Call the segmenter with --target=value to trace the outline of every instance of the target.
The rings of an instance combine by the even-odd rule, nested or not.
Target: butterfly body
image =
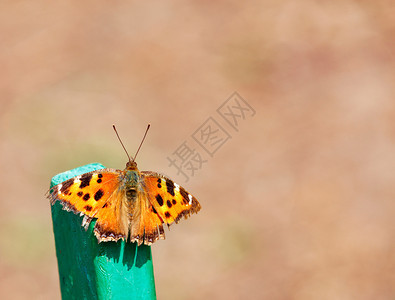
[[[52,204],[59,201],[64,209],[84,216],[82,224],[86,230],[93,219],[97,219],[94,228],[94,233],[99,242],[106,241],[116,241],[120,239],[129,240],[139,245],[143,244],[150,245],[157,240],[165,238],[163,224],[171,225],[173,222],[178,223],[182,217],[187,218],[190,214],[198,212],[201,208],[199,202],[183,188],[161,174],[148,171],[139,171],[134,161],[128,161],[125,170],[108,169],[102,169],[80,175],[65,181],[53,187],[48,196]]]

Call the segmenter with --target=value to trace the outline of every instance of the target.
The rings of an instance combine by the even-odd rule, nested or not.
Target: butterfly
[[[102,242],[124,240],[141,244],[150,245],[160,239],[165,239],[163,224],[171,225],[178,222],[183,218],[188,218],[191,214],[196,213],[202,208],[196,198],[179,185],[175,183],[170,179],[158,173],[149,171],[139,171],[135,159],[150,126],[148,125],[146,133],[132,161],[127,153],[129,159],[124,170],[105,168],[83,174],[67,180],[53,187],[49,192],[48,197],[52,205],[58,201],[62,204],[64,210],[73,212],[84,216],[82,226],[87,230],[92,220],[96,219],[93,231],[99,243]],[[112,125],[122,145],[127,152],[121,141],[114,125]]]

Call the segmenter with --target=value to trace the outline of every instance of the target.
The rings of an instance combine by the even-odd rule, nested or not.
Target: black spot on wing
[[[83,196],[83,200],[87,201],[88,199],[89,201],[90,196],[90,195],[91,194],[87,193]]]
[[[85,188],[83,187],[89,186],[90,182],[92,178],[92,174],[88,173],[84,174],[83,174],[80,179],[81,182],[79,187],[81,188]]]
[[[175,205],[177,203],[175,199],[172,199],[172,204]]]
[[[69,189],[72,184],[74,183],[74,179],[72,179],[74,178],[70,179],[62,183],[62,188],[61,186],[60,192],[64,194],[68,194],[69,193]]]
[[[171,216],[171,215],[167,210],[165,213],[166,218],[170,218]]]
[[[166,179],[166,183],[167,191],[170,195],[174,196],[175,195],[174,190],[174,182],[172,180],[168,179]]]
[[[77,194],[77,196],[81,197],[83,194],[83,192],[79,191]]]
[[[186,192],[184,188],[180,187],[180,194],[181,194],[183,198],[183,202],[186,206],[189,203],[188,198],[189,200],[188,195],[189,195],[188,192]]]
[[[104,193],[102,189],[100,189],[95,193],[94,198],[97,202],[98,201],[103,197]]]
[[[88,205],[87,204],[84,208],[85,210],[90,211],[92,210],[92,206]]]
[[[163,206],[164,201],[163,200],[163,199],[160,194],[157,194],[155,198],[156,198],[157,201],[160,206]]]
[[[168,199],[167,202],[166,201],[168,208],[170,208],[172,207],[172,204]]]

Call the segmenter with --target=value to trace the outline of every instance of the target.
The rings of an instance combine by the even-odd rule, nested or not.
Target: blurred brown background
[[[0,6],[0,168],[0,299],[56,299],[60,296],[49,202],[44,196],[53,175],[92,162],[100,162],[109,167],[124,169],[126,158],[110,126],[115,122],[129,151],[134,154],[148,121],[153,125],[138,159],[140,169],[162,172],[184,186],[200,200],[203,210],[196,216],[171,228],[166,240],[152,246],[158,299],[395,299],[395,193],[394,189],[395,151],[395,65],[394,61],[395,7],[392,1],[266,1],[205,1],[129,2],[67,1],[55,4],[51,1],[1,1]],[[217,118],[216,110],[236,90],[256,111],[255,116],[242,121],[237,131],[221,122],[231,137],[205,165],[187,182],[166,160],[183,141],[192,141],[191,135],[210,116]]]

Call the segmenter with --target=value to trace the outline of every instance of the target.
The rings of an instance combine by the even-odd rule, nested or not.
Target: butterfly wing
[[[163,221],[161,217],[160,217],[151,203],[143,186],[140,186],[138,191],[137,196],[133,202],[130,210],[131,214],[130,225],[130,242],[137,242],[139,246],[144,243],[146,245],[150,245],[159,239],[164,239],[165,237],[163,226]]]
[[[119,177],[122,171],[111,169],[102,169],[80,175],[65,181],[53,187],[48,197],[53,205],[56,201],[60,201],[64,209],[84,216],[83,225],[86,229],[93,218],[97,218],[94,230],[94,232],[99,242],[111,240],[115,241],[121,238],[127,239],[128,229],[128,224],[127,213],[124,212],[125,208],[122,199],[124,192],[118,187],[120,186]]]
[[[150,245],[157,240],[165,238],[163,227],[163,223],[170,225],[174,222],[178,223],[182,217],[186,218],[192,213],[197,213],[200,209],[200,204],[193,196],[171,180],[157,173],[146,171],[140,172],[140,185],[137,196],[130,210],[131,214],[130,227],[130,240],[139,244],[143,244]]]
[[[143,180],[144,187],[146,191],[146,195],[152,207],[152,215],[157,215],[157,218],[161,220],[161,222],[170,225],[175,222],[177,224],[182,217],[187,218],[193,213],[197,213],[201,208],[200,204],[195,197],[188,193],[185,189],[164,176],[154,172],[143,171],[141,172]]]

